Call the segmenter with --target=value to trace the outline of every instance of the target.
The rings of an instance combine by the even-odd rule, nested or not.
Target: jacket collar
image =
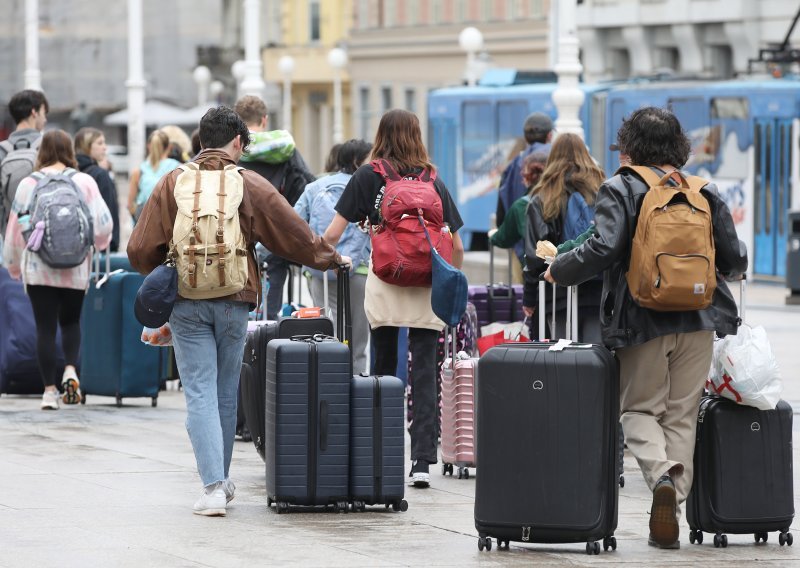
[[[199,165],[203,169],[217,170],[223,168],[228,165],[234,165],[235,163],[232,157],[226,152],[220,149],[206,149],[199,153],[193,161]]]

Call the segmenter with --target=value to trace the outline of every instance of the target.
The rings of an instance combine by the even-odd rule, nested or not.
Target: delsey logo
[[[531,528],[532,527],[528,526],[527,527],[523,526],[522,529],[522,535],[521,540],[524,542],[528,542],[530,539],[530,534]]]
[[[761,428],[759,423],[757,422],[753,422],[750,427],[751,431],[756,432],[760,431]]]
[[[533,390],[543,390],[544,386],[543,382],[540,380],[535,380],[533,383]]]

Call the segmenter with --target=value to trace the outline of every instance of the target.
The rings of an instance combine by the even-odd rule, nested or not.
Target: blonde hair
[[[584,197],[587,204],[592,205],[598,190],[604,179],[604,174],[591,157],[582,139],[575,134],[565,133],[558,136],[552,146],[545,169],[533,191],[533,195],[538,195],[541,201],[543,218],[547,223],[558,218],[568,197],[567,184]]]
[[[90,127],[86,127],[79,129],[74,138],[74,148],[76,154],[83,154],[89,156],[91,155],[91,147],[97,139],[104,136],[103,132],[98,129]]]
[[[154,169],[157,169],[160,162],[168,150],[170,143],[169,137],[161,130],[155,130],[150,135],[148,139],[147,146],[148,151],[147,160]]]
[[[182,162],[188,161],[190,158],[190,153],[192,149],[191,140],[187,133],[181,128],[175,125],[168,125],[160,128],[161,131],[167,134],[169,140],[173,147],[177,149],[181,155]]]

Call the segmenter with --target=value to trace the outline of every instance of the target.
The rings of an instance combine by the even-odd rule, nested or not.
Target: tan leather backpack
[[[181,297],[189,299],[207,299],[228,296],[244,289],[248,279],[247,246],[239,222],[239,209],[243,196],[243,179],[236,166],[228,165],[222,170],[200,170],[196,164],[190,162],[181,166],[182,172],[176,180],[174,192],[178,210],[174,224],[170,250],[178,272],[178,291]]]
[[[657,311],[680,311],[701,310],[710,306],[716,286],[715,249],[710,205],[700,191],[709,181],[696,176],[688,176],[677,170],[666,173],[662,178],[647,166],[627,166],[618,171],[632,170],[650,186],[641,207],[632,244],[630,264],[626,277],[632,298],[643,307]],[[670,177],[677,174],[681,182],[679,186],[667,185]]]

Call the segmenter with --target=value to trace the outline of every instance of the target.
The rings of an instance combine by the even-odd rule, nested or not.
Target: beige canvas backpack
[[[246,243],[239,222],[239,209],[243,196],[243,179],[236,166],[228,165],[222,170],[200,170],[197,164],[191,162],[181,166],[182,172],[177,178],[174,190],[178,210],[175,220],[170,248],[178,273],[178,293],[186,299],[207,299],[228,296],[244,289],[248,278],[248,256]]]
[[[701,310],[710,306],[716,286],[715,249],[710,205],[700,191],[709,181],[696,176],[688,176],[677,170],[660,177],[648,167],[631,166],[626,168],[635,172],[650,186],[641,206],[632,246],[630,264],[626,277],[632,297],[640,306],[657,311],[680,311]],[[680,186],[666,185],[673,174],[680,176]]]

